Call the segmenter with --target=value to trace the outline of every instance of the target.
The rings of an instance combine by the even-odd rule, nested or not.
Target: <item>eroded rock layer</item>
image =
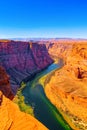
[[[12,92],[9,80],[10,78],[6,73],[5,69],[4,68],[0,66],[0,91],[2,91],[4,95],[10,99],[13,99],[14,96]]]
[[[41,44],[42,45],[35,43],[24,42],[16,41],[0,41],[0,65],[4,67],[9,75],[10,77],[10,81],[12,88],[13,93],[15,94],[17,90],[17,89],[20,85],[21,81],[26,79],[26,81],[32,78],[33,74],[34,75],[41,70],[45,68],[50,64],[53,62],[48,53],[45,45]]]
[[[78,130],[87,130],[87,43],[80,43],[76,42],[78,43],[70,43],[70,45],[65,49],[64,53],[62,52],[62,53],[63,59],[64,57],[67,57],[63,60],[65,61],[65,63],[64,67],[59,70],[57,70],[53,76],[52,76],[50,81],[49,81],[45,87],[45,91],[47,96],[50,100],[60,111],[64,117],[71,126],[73,129]],[[72,46],[68,52],[67,48],[70,46]],[[65,48],[63,45],[64,43],[62,44],[61,42],[62,45],[62,49]],[[58,54],[60,50],[61,48],[58,47],[58,51],[59,49]],[[65,56],[65,53],[66,51],[66,54]],[[59,58],[59,55],[58,56]]]
[[[4,96],[2,92],[0,90],[0,130],[46,130],[48,129],[44,126],[38,121],[33,117],[32,116],[22,112],[21,113],[17,105],[15,104]]]

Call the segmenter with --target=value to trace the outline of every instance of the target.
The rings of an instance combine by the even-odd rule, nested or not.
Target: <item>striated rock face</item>
[[[53,61],[50,57],[45,46],[45,45],[42,44],[40,45],[36,43],[23,42],[17,41],[0,41],[0,65],[4,67],[9,75],[10,75],[10,81],[12,88],[13,93],[15,94],[17,90],[17,89],[20,84],[22,80],[27,78],[27,80],[28,80],[39,71],[43,69],[53,62]]]
[[[50,55],[52,55],[55,59],[55,57],[59,58],[58,57],[63,59],[65,63],[67,70],[71,72],[70,73],[74,74],[77,78],[82,79],[87,77],[87,42],[75,41],[75,42],[73,41],[69,43],[69,41],[63,41],[63,42],[62,44],[59,40],[59,42],[49,43],[47,45],[48,50]]]
[[[62,58],[65,60],[67,57],[67,55],[68,57],[71,50],[74,43],[72,42],[73,43],[66,42],[62,41],[64,42],[60,41],[55,41],[57,42],[53,41],[54,42],[50,42],[46,44],[46,46],[50,55],[54,58],[59,58],[57,57]]]
[[[33,117],[32,116],[22,112],[19,110],[18,106],[11,101],[9,99],[14,99],[13,98],[16,93],[16,92],[21,83],[22,80],[25,81],[31,80],[33,76],[38,72],[45,68],[53,62],[53,61],[50,57],[45,46],[46,45],[38,45],[37,43],[19,42],[17,40],[17,42],[5,40],[1,40],[0,43],[0,130],[46,130],[48,129]],[[9,75],[9,76],[5,73],[7,72]],[[11,87],[10,85],[11,82]]]
[[[22,112],[21,113],[17,105],[15,104],[4,96],[3,93],[2,94],[0,90],[0,103],[1,101],[0,110],[0,130],[46,130],[48,129],[44,126],[38,121],[33,117],[32,116]]]
[[[6,73],[6,72],[3,67],[0,66],[0,91],[2,91],[4,95],[12,100],[14,96],[12,92],[9,80],[9,77]]]
[[[71,43],[69,44],[73,46],[72,47],[67,53],[68,53],[68,56],[64,59],[65,63],[64,67],[61,69],[56,71],[54,75],[52,76],[50,81],[49,82],[45,87],[45,91],[47,96],[50,100],[60,111],[64,117],[73,129],[78,130],[87,130],[87,42],[85,43],[78,43],[78,42],[73,44]],[[63,55],[65,54],[64,52]],[[60,51],[60,48],[59,49]],[[59,58],[59,55],[58,56]]]

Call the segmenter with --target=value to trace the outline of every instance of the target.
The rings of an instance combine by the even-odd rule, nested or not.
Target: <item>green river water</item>
[[[51,65],[43,71],[36,75],[32,81],[28,82],[26,86],[23,90],[22,93],[25,98],[25,103],[29,104],[29,105],[33,106],[34,110],[34,112],[35,118],[36,118],[41,122],[50,130],[71,130],[70,126],[69,126],[63,118],[55,107],[56,106],[53,106],[46,96],[44,92],[43,86],[40,84],[39,83],[39,79],[47,74],[48,74],[54,70],[55,70],[61,67],[62,66],[61,62],[60,64],[54,64],[54,63]]]

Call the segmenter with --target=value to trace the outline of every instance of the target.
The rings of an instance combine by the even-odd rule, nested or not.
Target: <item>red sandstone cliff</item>
[[[13,99],[14,96],[12,92],[9,80],[9,77],[6,73],[6,72],[3,67],[0,66],[0,91],[2,91],[5,96],[11,99]]]
[[[13,92],[14,92],[15,93],[17,89],[17,88],[20,84],[21,81],[27,77],[29,78],[33,75],[39,71],[43,69],[53,62],[53,61],[48,54],[45,45],[39,45],[36,43],[20,42],[9,41],[5,40],[7,41],[1,41],[0,44],[0,130],[46,130],[48,129],[33,117],[32,116],[22,112],[19,110],[18,106],[11,101],[8,99],[14,99],[12,98],[14,97]],[[6,73],[7,70],[8,75],[9,73],[9,77]],[[11,81],[11,86],[10,85],[10,84]],[[11,88],[12,85],[12,91]],[[5,72],[5,68],[6,70]]]
[[[20,84],[22,80],[27,78],[27,76],[29,80],[34,74],[35,74],[39,71],[43,69],[53,62],[53,61],[50,57],[48,53],[45,45],[43,44],[39,45],[41,44],[33,43],[26,42],[14,41],[0,41],[0,65],[4,67],[9,75],[10,77],[10,81],[12,88],[13,93],[15,94],[17,90],[18,86],[20,86]]]

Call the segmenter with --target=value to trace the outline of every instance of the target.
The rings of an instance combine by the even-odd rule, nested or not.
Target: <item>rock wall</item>
[[[33,117],[32,116],[22,112],[19,110],[18,106],[8,99],[13,99],[19,86],[20,86],[21,81],[25,79],[30,80],[34,75],[40,71],[45,68],[53,62],[53,61],[50,57],[45,46],[46,45],[38,45],[37,43],[19,42],[10,41],[6,40],[7,41],[2,40],[1,42],[0,40],[0,130],[22,130],[20,129],[27,130],[47,130],[47,128]]]
[[[57,57],[62,58],[65,60],[67,57],[67,55],[68,57],[74,43],[63,42],[61,41],[62,42],[58,41],[54,42],[56,41],[52,42],[50,42],[46,44],[46,46],[50,55],[54,58],[59,58]]]
[[[47,46],[46,44],[49,53],[52,57],[53,55],[53,58],[57,57],[58,58],[62,58],[64,61],[66,67],[68,71],[78,78],[80,79],[87,78],[87,44],[86,40],[85,42],[78,41],[78,40],[76,41],[62,41],[51,43],[47,43]]]
[[[59,70],[56,71],[54,75],[52,75],[51,80],[46,84],[45,88],[45,92],[50,101],[58,108],[65,119],[70,125],[73,129],[78,130],[86,130],[87,128],[87,42],[83,43],[79,43],[78,40],[75,44],[70,43],[69,42],[70,46],[72,45],[73,46],[69,48],[71,49],[69,50],[67,50],[68,46],[65,51],[62,52],[62,54],[58,54],[58,56],[56,55],[58,57],[62,55],[63,60],[64,58],[65,63],[64,67],[63,67]],[[59,51],[56,51],[59,53],[61,49],[61,48],[58,48]],[[62,45],[62,51],[64,46]],[[64,42],[63,44],[65,44]],[[66,51],[66,55],[65,53]],[[56,44],[55,45],[56,47]],[[66,56],[63,56],[64,55]]]
[[[0,90],[0,102],[1,100],[0,105],[0,130],[47,130],[47,128],[33,117],[32,116],[22,112],[19,110],[18,106],[4,96],[2,92]]]
[[[9,81],[10,77],[6,74],[6,72],[3,67],[0,66],[0,91],[2,91],[5,96],[12,100],[14,96],[11,89],[11,86]]]
[[[22,80],[27,78],[27,80],[28,80],[34,75],[41,70],[45,68],[53,62],[53,61],[50,57],[44,44],[41,44],[41,45],[37,43],[22,42],[18,41],[0,41],[0,66],[3,66],[6,70],[10,77],[10,81],[12,88],[13,93],[15,94],[17,90],[18,86],[20,86],[20,84]]]
[[[75,76],[80,79],[85,79],[83,80],[87,79],[87,43],[82,43],[81,45],[81,43],[76,45],[75,44],[73,45],[72,50],[69,56],[67,57],[66,62],[67,68],[69,68],[70,72],[73,73],[74,71]]]

